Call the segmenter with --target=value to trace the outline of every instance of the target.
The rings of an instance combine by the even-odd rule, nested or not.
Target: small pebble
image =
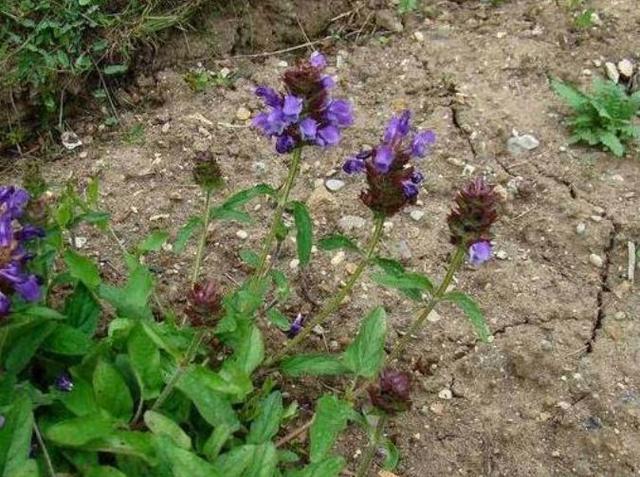
[[[615,64],[611,62],[606,62],[605,65],[605,70],[607,75],[609,79],[615,83],[618,83],[620,78],[620,74]]]
[[[345,252],[343,251],[339,251],[331,260],[331,264],[335,266],[336,265],[338,265],[343,262],[346,256]]]
[[[596,254],[591,254],[589,258],[590,263],[595,266],[599,268],[601,268],[602,267],[604,263],[603,258]]]
[[[291,270],[295,270],[299,267],[299,263],[300,263],[298,259],[292,259],[289,263],[289,267]]]
[[[444,388],[438,393],[438,397],[441,399],[446,400],[451,400],[453,397],[452,391],[448,388]]]
[[[589,218],[594,222],[601,222],[602,220],[602,216],[598,215],[593,215]]]
[[[630,60],[626,59],[622,59],[618,64],[618,69],[620,73],[620,75],[626,79],[628,79],[632,77],[634,70],[634,66],[633,64]]]
[[[241,239],[244,240],[248,238],[249,234],[244,230],[239,230],[236,232],[236,236]]]
[[[236,112],[236,115],[237,119],[244,121],[248,120],[251,116],[251,111],[244,107],[240,107]]]
[[[576,233],[580,235],[582,235],[585,233],[586,229],[586,224],[581,222],[582,223],[578,223],[576,227]]]
[[[414,39],[417,41],[421,43],[424,42],[424,35],[423,33],[419,31],[415,31],[413,34]]]
[[[425,213],[424,211],[420,210],[414,210],[410,212],[410,215],[411,219],[417,222],[421,220],[424,217]]]
[[[498,250],[495,255],[497,259],[502,260],[506,260],[508,257],[508,255],[506,251],[502,250]]]
[[[444,411],[444,405],[441,403],[437,402],[433,404],[432,404],[429,409],[435,414],[438,415],[442,415]]]
[[[331,351],[335,351],[334,352],[338,350],[340,346],[338,342],[335,340],[331,340],[329,343],[329,347]]]
[[[345,182],[341,180],[337,179],[329,179],[325,182],[325,186],[329,191],[334,192],[336,192],[340,190],[345,186]]]
[[[325,331],[324,328],[320,325],[316,325],[312,330],[313,333],[320,336],[324,335]]]

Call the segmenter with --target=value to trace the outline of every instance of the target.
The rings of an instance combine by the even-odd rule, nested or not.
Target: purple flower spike
[[[309,62],[313,67],[321,70],[327,67],[327,61],[325,56],[321,53],[317,51],[316,51],[312,53],[310,57]]]
[[[11,307],[11,303],[8,297],[5,295],[0,291],[0,317],[4,317],[4,316],[8,315]]]
[[[276,151],[281,154],[285,154],[291,152],[295,147],[295,141],[292,136],[286,134],[277,138],[276,145]]]
[[[414,171],[412,175],[410,180],[415,184],[419,184],[423,182],[424,180],[424,176],[421,172],[417,171]]]
[[[302,99],[292,95],[287,95],[284,100],[284,104],[282,110],[285,119],[288,124],[295,123],[298,119],[303,107],[303,101]]]
[[[470,246],[468,251],[469,257],[469,261],[473,266],[477,266],[481,265],[491,259],[492,253],[492,247],[490,241],[480,241],[475,243]]]
[[[300,122],[300,133],[303,140],[307,141],[311,141],[315,140],[317,135],[318,124],[313,118],[307,118]]]
[[[5,216],[0,216],[0,247],[8,247],[11,243],[13,239],[13,234],[12,221],[11,217],[7,214],[3,215]]]
[[[419,188],[418,187],[414,182],[410,181],[406,181],[402,183],[403,192],[406,198],[410,200],[415,199],[417,196],[419,192]]]
[[[74,386],[71,376],[67,372],[63,372],[56,378],[55,383],[55,387],[59,390],[63,392],[69,392],[73,390]]]
[[[332,76],[328,75],[326,75],[322,77],[321,82],[322,86],[325,90],[329,90],[334,88],[336,84],[335,80]]]
[[[265,104],[273,108],[278,108],[282,107],[283,102],[281,96],[273,89],[269,87],[265,86],[260,86],[256,88],[255,93],[258,97],[260,97],[264,100]]]
[[[326,110],[326,117],[329,122],[340,127],[346,127],[353,124],[353,109],[351,103],[345,100],[332,100]]]
[[[338,144],[341,138],[341,134],[339,129],[335,126],[330,125],[323,128],[318,131],[318,136],[316,140],[317,144],[323,147],[332,146]]]
[[[364,172],[366,167],[364,160],[356,157],[353,157],[346,160],[343,166],[343,171],[348,174],[352,174]]]
[[[299,333],[302,329],[303,328],[305,319],[302,314],[299,313],[291,325],[290,328],[287,333],[288,338],[292,339],[293,338],[299,334]]]
[[[436,137],[434,131],[424,131],[417,134],[416,135],[412,143],[412,155],[421,158],[427,154],[429,146],[431,146],[435,143]]]
[[[15,289],[22,297],[26,301],[31,302],[35,302],[41,299],[41,291],[37,279],[34,275],[30,275],[20,282],[14,285]]]
[[[377,149],[373,162],[373,163],[379,173],[386,174],[390,169],[391,165],[393,161],[393,152],[390,146],[384,145]]]

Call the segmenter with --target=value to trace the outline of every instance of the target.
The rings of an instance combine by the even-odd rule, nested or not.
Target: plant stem
[[[302,149],[301,147],[294,150],[292,154],[292,158],[287,178],[280,193],[269,232],[265,239],[262,251],[259,260],[258,265],[254,273],[254,279],[260,279],[265,275],[269,267],[267,259],[270,253],[280,225],[283,213],[287,203],[296,178],[299,173]]]
[[[307,322],[298,335],[286,343],[282,349],[271,358],[264,363],[266,367],[270,366],[279,361],[312,333],[314,328],[324,323],[340,306],[343,301],[350,293],[374,255],[383,232],[384,216],[378,214],[374,221],[375,226],[373,234],[369,241],[365,254],[362,258],[355,271],[346,284],[334,298],[328,301],[311,321]]]
[[[183,358],[170,378],[159,396],[152,406],[151,410],[156,411],[162,406],[173,390],[175,386],[186,370],[186,369],[191,363],[205,335],[206,331],[198,331],[191,342]]]
[[[203,228],[198,247],[194,264],[192,279],[192,285],[195,285],[198,279],[199,275],[202,258],[204,249],[206,244],[206,240],[208,231],[209,221],[209,214],[210,205],[211,201],[212,192],[209,188],[206,192],[205,208],[204,209],[202,218],[203,222]]]
[[[52,477],[56,477],[56,473],[50,456],[47,448],[45,444],[40,431],[36,423],[34,417],[33,428],[34,432],[36,436],[37,441],[41,448],[48,473]]]
[[[372,465],[379,442],[384,430],[387,420],[387,414],[382,414],[379,418],[376,426],[373,438],[368,447],[361,463],[357,470],[356,477],[365,477],[367,476]]]
[[[446,274],[443,280],[421,313],[411,326],[407,332],[396,344],[392,350],[388,360],[392,361],[400,356],[412,338],[422,327],[425,321],[438,303],[446,293],[454,276],[464,261],[466,251],[463,247],[459,246],[455,251]]]

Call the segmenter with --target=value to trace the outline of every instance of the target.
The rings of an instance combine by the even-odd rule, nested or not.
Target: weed
[[[417,10],[419,0],[400,0],[399,4],[398,5],[398,13],[403,14],[411,12]]]
[[[184,76],[184,80],[194,92],[201,92],[211,87],[221,87],[228,88],[232,86],[235,80],[235,75],[229,73],[225,74],[222,72],[215,73],[202,68],[187,71]]]
[[[138,123],[131,126],[125,133],[123,138],[126,143],[133,145],[140,145],[144,144],[145,140],[145,129],[143,124]]]
[[[591,93],[583,92],[566,83],[553,79],[551,85],[553,89],[573,110],[573,114],[568,123],[572,131],[572,143],[583,142],[592,146],[601,145],[607,148],[619,158],[625,154],[625,144],[634,140],[640,139],[640,127],[633,122],[640,109],[640,91],[629,96],[622,86],[616,84],[609,80],[595,79],[593,85]]]

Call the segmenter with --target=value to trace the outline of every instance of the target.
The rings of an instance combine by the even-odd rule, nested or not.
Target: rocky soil
[[[418,205],[388,221],[382,247],[385,254],[401,260],[408,266],[439,278],[450,250],[445,220],[454,189],[472,175],[484,174],[498,185],[502,196],[501,218],[496,229],[496,259],[480,269],[467,268],[457,275],[458,285],[479,300],[496,338],[489,345],[479,344],[465,318],[454,308],[442,307],[399,364],[414,371],[416,389],[412,411],[394,420],[389,430],[403,454],[396,475],[410,477],[454,475],[513,476],[628,476],[640,474],[640,294],[629,278],[628,242],[640,245],[640,165],[637,148],[622,160],[598,150],[570,146],[562,120],[565,108],[549,89],[549,75],[588,85],[593,75],[605,75],[603,63],[627,58],[638,64],[640,53],[640,13],[635,0],[592,0],[601,24],[585,30],[575,29],[563,2],[514,0],[494,9],[474,2],[425,2],[426,17],[406,18],[402,33],[370,36],[326,48],[339,80],[339,90],[354,101],[358,119],[339,148],[327,152],[306,150],[303,174],[292,195],[310,204],[317,235],[342,230],[362,241],[369,235],[371,220],[367,209],[357,200],[363,182],[338,172],[346,155],[374,143],[390,114],[407,106],[414,110],[417,127],[435,129],[439,143],[421,166],[427,179]],[[189,161],[196,151],[210,149],[217,155],[227,176],[226,194],[260,182],[281,183],[287,166],[267,142],[248,126],[247,116],[261,107],[251,91],[256,84],[273,83],[295,56],[282,54],[257,58],[232,58],[210,65],[241,72],[234,88],[211,88],[195,94],[183,80],[183,71],[167,68],[144,80],[165,99],[162,105],[124,113],[125,130],[141,124],[144,134],[134,142],[125,134],[104,134],[97,139],[93,124],[75,126],[85,145],[44,168],[55,187],[72,178],[82,182],[95,175],[101,177],[105,208],[112,212],[116,229],[128,244],[134,244],[152,228],[166,228],[174,233],[203,202],[191,182]],[[269,203],[252,203],[255,224],[213,224],[203,269],[229,286],[246,276],[237,253],[246,248],[258,249],[270,214]],[[391,291],[381,291],[366,279],[312,347],[342,348],[362,315],[375,304],[383,304],[392,318],[391,339],[407,327],[413,315],[411,305]],[[297,278],[308,292],[288,303],[288,312],[311,311],[311,302],[332,295],[352,269],[357,257],[315,253],[313,271]],[[180,308],[194,247],[180,258],[166,250],[153,259],[160,284]],[[101,258],[107,274],[116,274],[108,264],[118,264],[118,251],[89,229],[85,249]],[[341,444],[353,471],[366,441],[355,432]],[[288,240],[277,265],[296,275],[295,245]],[[303,380],[300,396],[323,389]],[[327,179],[345,182],[337,191],[327,190]],[[283,338],[274,331],[270,338],[274,349]]]

